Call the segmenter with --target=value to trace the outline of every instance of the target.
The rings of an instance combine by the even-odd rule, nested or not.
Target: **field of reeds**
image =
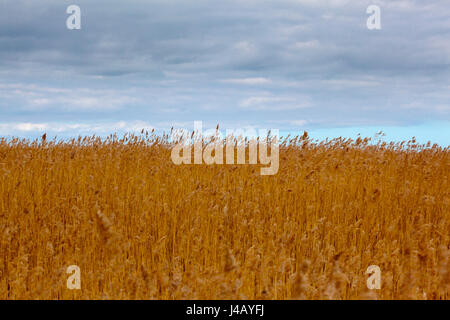
[[[306,135],[283,141],[280,147],[279,172],[272,176],[261,176],[258,165],[173,165],[170,156],[171,144],[166,137],[145,133],[102,139],[94,137],[65,141],[0,139],[0,299],[450,299],[450,219],[449,148],[418,144],[413,140],[406,143],[371,143],[367,140],[337,139],[315,143]],[[380,266],[382,283],[380,290],[368,290],[366,268],[371,265]],[[81,290],[68,290],[66,268],[75,264],[81,269]]]

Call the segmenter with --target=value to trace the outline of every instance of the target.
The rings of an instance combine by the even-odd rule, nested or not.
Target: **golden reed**
[[[306,135],[282,141],[279,148],[279,172],[272,176],[260,176],[260,165],[174,165],[170,158],[173,145],[167,135],[159,136],[145,132],[138,136],[129,135],[104,139],[89,137],[60,142],[43,139],[33,141],[0,139],[0,299],[450,299],[450,221],[449,148],[420,145],[414,142],[370,144],[368,140],[335,139],[330,141],[314,142]],[[79,266],[81,273],[81,290],[68,290],[66,268],[71,265]],[[371,265],[379,266],[381,273],[381,290],[368,290],[366,268]]]

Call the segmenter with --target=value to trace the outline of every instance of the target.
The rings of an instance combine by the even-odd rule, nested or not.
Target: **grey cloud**
[[[0,77],[23,85],[25,89],[19,92],[0,87],[0,107],[5,121],[42,120],[47,116],[50,122],[76,117],[81,121],[88,121],[95,115],[114,121],[144,119],[157,122],[189,121],[197,119],[230,123],[236,121],[249,124],[268,123],[278,117],[314,126],[406,124],[416,122],[449,119],[448,98],[450,51],[450,5],[446,0],[348,1],[339,0],[215,1],[105,1],[76,1],[82,10],[82,30],[70,31],[65,28],[66,9],[73,1],[46,1],[5,0],[0,10]],[[382,8],[382,31],[369,31],[366,27],[366,7],[374,2]],[[26,89],[26,85],[38,85],[68,91],[60,94]],[[40,105],[39,113],[30,107],[30,101]],[[93,92],[87,93],[83,89],[90,88]]]

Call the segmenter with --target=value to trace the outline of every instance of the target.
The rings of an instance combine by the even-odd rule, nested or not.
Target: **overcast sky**
[[[191,128],[194,120],[204,121],[204,127],[241,128],[248,126],[289,131],[307,130],[324,134],[349,130],[391,130],[391,139],[402,139],[402,129],[417,130],[417,136],[450,145],[450,0],[352,0],[233,0],[163,0],[159,1],[63,0],[0,0],[0,135],[31,136],[45,132],[62,136],[155,128]],[[366,9],[371,3],[381,7],[381,30],[368,30]],[[67,30],[67,6],[75,4],[81,8],[81,30]]]

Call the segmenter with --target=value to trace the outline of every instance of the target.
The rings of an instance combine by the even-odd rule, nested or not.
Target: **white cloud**
[[[252,43],[247,41],[240,41],[242,42],[238,42],[234,45],[234,49],[241,54],[246,55],[252,55],[256,53],[257,51],[255,44]]]
[[[68,133],[71,134],[107,134],[125,132],[138,132],[143,129],[149,131],[156,128],[145,121],[119,121],[117,122],[95,123],[61,123],[57,122],[39,123],[24,122],[0,123],[0,134],[12,134],[10,135],[25,133],[39,133],[62,134]]]
[[[306,108],[311,106],[311,103],[306,98],[290,97],[263,96],[254,96],[241,100],[239,103],[239,107],[246,109],[259,110],[271,110],[275,111],[280,110],[292,110]]]
[[[256,78],[252,78],[232,79],[228,79],[222,80],[222,82],[235,84],[250,85],[257,85],[270,84],[272,81],[270,79],[261,77],[257,77]]]
[[[308,41],[300,42],[295,42],[292,46],[293,49],[302,49],[300,50],[306,49],[317,48],[320,46],[320,42],[317,40],[312,40]]]
[[[19,123],[11,126],[9,127],[15,130],[28,132],[31,131],[41,131],[49,129],[47,124],[33,123]],[[8,125],[5,126],[8,127]]]
[[[140,102],[140,100],[132,95],[131,90],[110,90],[100,89],[80,88],[66,89],[62,88],[41,86],[33,84],[26,84],[14,83],[10,84],[0,83],[0,96],[10,99],[15,99],[21,102],[25,109],[30,110],[39,110],[48,109],[93,111],[104,110],[116,110],[131,104]]]
[[[302,5],[314,6],[325,7],[330,7],[330,6],[334,7],[347,5],[350,1],[351,0],[320,0],[322,1],[314,0],[289,0]]]
[[[306,120],[293,120],[289,122],[290,124],[301,127],[307,124],[309,122]]]
[[[335,88],[341,88],[362,87],[369,87],[382,85],[379,81],[367,79],[333,79],[329,80],[326,80],[320,81],[327,86],[329,86]]]

